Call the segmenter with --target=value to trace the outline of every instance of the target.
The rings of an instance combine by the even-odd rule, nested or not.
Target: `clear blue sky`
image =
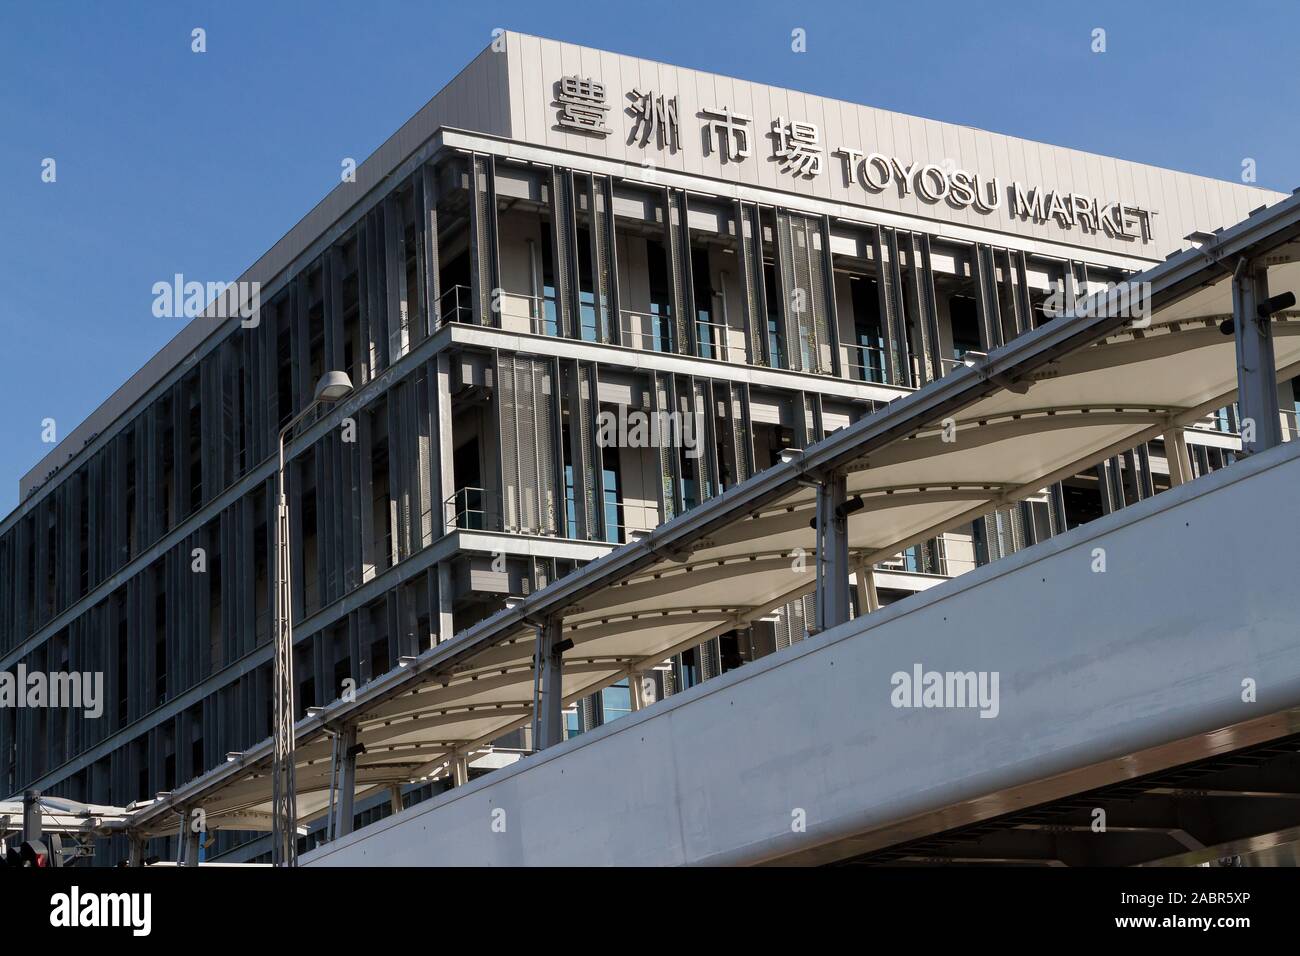
[[[152,317],[152,284],[178,273],[205,279],[234,279],[337,183],[342,156],[365,157],[488,43],[497,26],[1225,179],[1239,179],[1243,157],[1256,159],[1259,185],[1287,191],[1300,184],[1296,38],[1300,9],[1294,2],[1063,3],[849,2],[495,2],[77,2],[0,0],[0,324],[5,350],[0,405],[0,515],[17,504],[17,478],[42,457],[41,420],[52,416],[64,436],[177,332],[179,321]],[[192,54],[190,34],[196,25],[207,30],[207,53]],[[797,26],[807,30],[808,52],[791,53],[790,35]],[[41,161],[57,160],[57,183],[41,183]],[[1091,32],[1106,29],[1107,52],[1091,53]]]

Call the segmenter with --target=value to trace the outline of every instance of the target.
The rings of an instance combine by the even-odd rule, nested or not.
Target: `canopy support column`
[[[542,750],[563,741],[563,727],[562,660],[564,651],[572,646],[572,642],[562,638],[562,619],[556,616],[547,619],[538,629],[535,656],[535,667],[540,679],[537,694],[537,714],[538,730],[535,749]]]
[[[1171,487],[1176,487],[1191,480],[1190,460],[1185,435],[1182,426],[1172,426],[1165,434],[1165,449]]]
[[[818,633],[849,620],[849,556],[847,526],[847,515],[856,508],[850,506],[847,499],[846,478],[843,473],[829,475],[817,487],[816,541],[817,542],[816,619]]]
[[[1266,267],[1243,260],[1239,261],[1232,280],[1233,309],[1238,381],[1238,401],[1243,439],[1243,454],[1251,454],[1266,450],[1282,443],[1280,419]]]
[[[629,691],[630,706],[633,713],[640,711],[644,706],[642,691],[642,675],[634,669],[629,668],[627,676]]]
[[[352,832],[354,817],[356,758],[363,751],[363,747],[357,743],[357,729],[355,724],[348,724],[339,733],[339,763],[336,780],[337,791],[336,816],[334,823],[334,835],[336,839]]]
[[[857,604],[860,614],[871,613],[879,609],[880,605],[874,575],[874,568],[869,564],[863,564],[856,571]]]
[[[188,810],[182,817],[181,830],[179,834],[179,840],[181,844],[180,853],[182,865],[188,867],[197,867],[199,863],[201,833],[193,829],[193,817]]]

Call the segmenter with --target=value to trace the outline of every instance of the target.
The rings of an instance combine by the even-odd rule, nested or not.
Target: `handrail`
[[[634,310],[620,309],[619,332],[620,342],[626,346],[646,351],[669,352],[674,351],[672,344],[674,327],[670,310],[660,314]],[[646,320],[652,331],[647,332],[633,326],[629,319]]]
[[[702,358],[711,359],[729,360],[728,326],[724,323],[711,322],[697,317],[695,321],[696,343],[697,356]],[[710,330],[709,339],[706,347],[705,337],[700,332],[704,329]],[[720,352],[720,354],[705,354],[706,348],[711,352]]]
[[[538,295],[502,289],[498,301],[501,316],[529,320],[529,331],[533,334],[555,336],[559,334],[558,315],[554,310],[558,307],[555,295]],[[521,300],[527,303],[527,312],[514,311],[511,307]],[[546,309],[548,304],[552,306],[551,310]]]
[[[848,346],[849,359],[844,363],[845,368],[852,373],[849,377],[860,381],[887,384],[887,353],[883,347],[856,344]],[[856,352],[861,361],[855,363],[852,358]],[[876,361],[871,363],[867,360],[874,357]]]
[[[444,506],[449,526],[464,530],[500,530],[501,509],[492,505],[499,505],[500,499],[499,493],[483,488],[466,486],[459,489],[446,499]]]
[[[474,314],[472,294],[472,289],[468,286],[456,284],[443,291],[437,300],[438,308],[438,327],[450,323],[474,324]],[[451,301],[450,305],[446,304],[450,296]]]

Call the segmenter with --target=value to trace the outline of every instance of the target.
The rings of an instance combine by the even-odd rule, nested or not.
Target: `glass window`
[[[606,688],[601,693],[602,723],[608,723],[621,717],[631,713],[631,704],[630,689],[626,679],[618,683]]]

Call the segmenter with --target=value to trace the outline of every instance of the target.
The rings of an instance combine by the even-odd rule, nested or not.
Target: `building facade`
[[[1052,313],[1276,199],[1278,194],[506,32],[240,278],[261,290],[254,315],[200,315],[21,482],[22,502],[0,525],[0,670],[103,674],[104,708],[96,719],[62,708],[0,707],[0,791],[29,789],[120,807],[171,789],[271,734],[271,580],[277,431],[306,407],[323,372],[345,370],[355,394],[306,418],[287,450],[298,714],[327,702],[565,574],[967,361],[1052,319]],[[875,570],[878,599],[885,604],[1169,487],[1167,448],[1157,440],[964,528],[913,547]],[[653,696],[669,695],[804,638],[814,617],[809,597],[757,624],[671,658],[654,671]],[[1194,474],[1227,464],[1240,444],[1231,407],[1184,436]],[[632,710],[634,691],[623,684],[569,706],[570,735]],[[260,834],[221,834],[207,854],[254,860],[266,852]],[[497,742],[470,765],[481,773],[531,749],[526,729]],[[408,805],[453,782],[445,777],[401,793]],[[391,812],[388,800],[358,805],[359,819]],[[124,847],[103,844],[102,861],[124,857]],[[1286,382],[1283,408],[1295,409],[1294,383]]]

